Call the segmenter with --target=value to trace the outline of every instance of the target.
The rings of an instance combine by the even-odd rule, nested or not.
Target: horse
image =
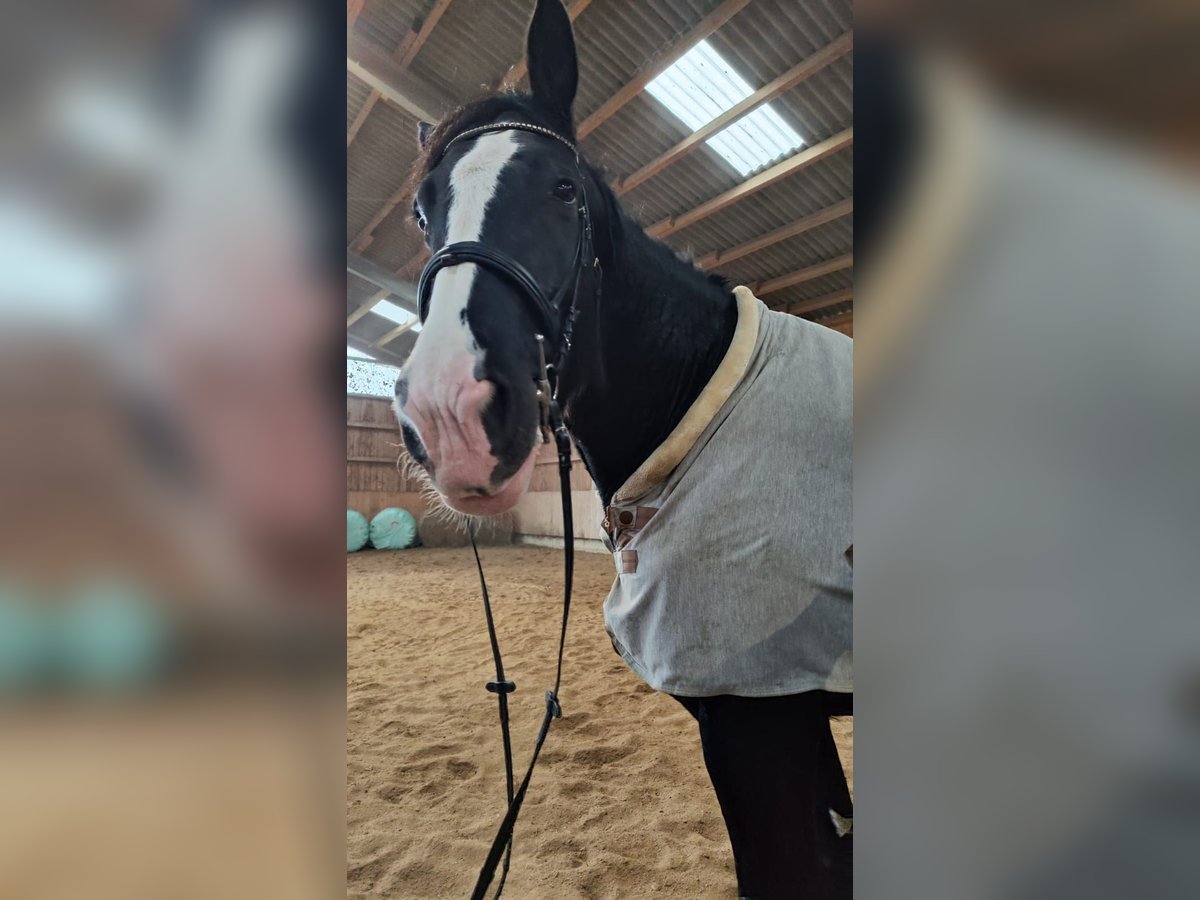
[[[537,0],[526,39],[529,90],[491,93],[418,130],[420,154],[412,175],[412,216],[432,254],[418,290],[423,328],[397,380],[394,404],[406,449],[448,507],[470,517],[496,516],[513,508],[528,488],[537,451],[560,418],[592,478],[605,510],[603,530],[618,573],[605,605],[606,627],[618,653],[651,687],[672,695],[696,717],[704,759],[727,825],[741,896],[850,896],[851,802],[828,720],[851,710],[851,500],[852,341],[824,326],[768,309],[746,287],[732,287],[653,238],[623,209],[601,171],[579,154],[572,117],[579,71],[572,24],[560,0]]]

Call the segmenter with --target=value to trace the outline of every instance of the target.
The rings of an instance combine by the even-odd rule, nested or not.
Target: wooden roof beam
[[[853,290],[845,289],[783,306],[777,309],[792,315],[800,316],[844,303],[853,299]]]
[[[853,210],[853,200],[848,199],[827,207],[745,243],[725,250],[718,250],[696,260],[695,264],[704,271],[735,260],[806,232],[829,222],[850,214]]]
[[[780,94],[798,85],[849,52],[853,46],[853,34],[847,32],[756,91],[682,140],[664,153],[629,176],[619,179],[613,186],[615,193],[622,195],[635,188],[697,148],[714,135]]]
[[[347,148],[351,145],[361,129],[366,120],[383,95],[377,90],[373,89],[349,128],[347,134]]]
[[[416,288],[411,284],[398,278],[383,266],[352,253],[347,253],[347,271],[395,295],[399,305],[407,311],[415,314],[417,310],[417,297]]]
[[[381,289],[358,306],[347,318],[347,328],[349,328],[362,318],[376,305],[387,297],[391,292],[385,289]]]
[[[385,98],[410,114],[422,120],[436,122],[457,105],[454,100],[363,39],[350,34],[347,47],[347,70],[376,90]]]
[[[408,67],[432,34],[437,25],[447,10],[452,0],[437,0],[423,21],[415,37],[399,56],[398,63],[403,69]]]
[[[352,253],[361,253],[373,241],[373,232],[392,212],[405,198],[409,192],[407,183],[396,190],[355,236],[348,247]]]
[[[851,128],[807,148],[755,175],[738,185],[689,211],[663,219],[646,229],[647,233],[656,238],[663,238],[696,223],[757,192],[768,187],[853,144],[853,129]]]
[[[755,283],[752,287],[753,293],[759,297],[820,277],[849,268],[853,266],[853,254],[847,254],[774,278]]]
[[[437,0],[418,30],[409,32],[401,43],[393,57],[396,69],[389,70],[393,80],[406,70],[432,34],[436,26],[447,10],[452,0]],[[351,244],[351,250],[361,252],[369,243],[373,232],[403,198],[404,187],[392,195],[382,208],[355,237]],[[347,148],[352,142],[373,108],[383,94],[381,87],[374,86],[371,94],[348,132]],[[451,97],[429,93],[430,85],[420,84],[418,89],[425,103],[432,102],[439,104],[443,113],[455,105]],[[426,121],[438,121],[440,114],[436,117],[425,115],[418,116]],[[388,59],[379,53],[375,61]],[[397,88],[403,91],[402,81],[397,81]],[[364,43],[360,43],[360,48],[371,49]],[[387,72],[379,71],[378,75],[382,78]],[[415,76],[403,76],[410,79]]]
[[[813,320],[818,324],[848,333],[847,327],[852,326],[853,318],[853,310],[835,316]]]
[[[347,134],[347,149],[351,145],[368,117],[382,97],[381,91],[373,88],[359,113],[352,122]],[[419,32],[411,29],[404,37],[395,51],[392,55],[394,59],[400,60],[407,53],[408,49],[419,36]]]
[[[375,348],[380,348],[389,343],[396,338],[412,329],[417,323],[415,316],[413,319],[396,327],[382,336],[371,345]]]
[[[406,71],[399,63],[389,59],[362,41],[351,37],[347,63],[350,71],[402,108],[425,121],[436,122],[458,104]],[[728,0],[678,39],[667,51],[581,123],[576,134],[581,139],[621,109],[651,81],[700,41],[712,34],[746,6],[751,0]],[[382,207],[355,236],[350,245],[351,251],[360,252],[366,248],[374,231],[405,197],[407,191],[402,187],[388,199]],[[513,67],[501,82],[502,87],[509,87],[526,74],[526,63],[523,59]],[[589,6],[591,0],[576,0],[567,11],[573,20]]]
[[[355,336],[347,335],[347,345],[360,352],[373,356],[374,360],[359,360],[366,363],[377,362],[398,367],[403,365],[405,358],[384,348],[378,348]]]
[[[648,84],[702,40],[708,37],[749,4],[750,0],[727,0],[681,36],[661,55],[652,61],[637,75],[584,120],[577,129],[577,137],[581,140],[613,116],[644,89]]]

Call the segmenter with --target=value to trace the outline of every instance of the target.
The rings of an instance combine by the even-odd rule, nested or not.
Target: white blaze
[[[496,192],[502,172],[517,150],[518,144],[513,132],[497,132],[477,138],[471,148],[456,164],[450,175],[450,204],[448,212],[447,242],[477,241],[481,238],[487,209]],[[483,352],[477,345],[463,317],[478,268],[474,263],[465,263],[442,269],[436,276],[429,306],[429,316],[423,327],[406,368],[433,366],[459,358],[465,352],[480,360]]]

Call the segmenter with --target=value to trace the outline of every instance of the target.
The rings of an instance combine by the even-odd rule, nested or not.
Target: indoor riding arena
[[[528,88],[524,43],[534,0],[348,0],[347,597],[348,608],[347,889],[351,897],[420,898],[468,896],[507,805],[496,696],[483,688],[495,676],[479,581],[463,517],[446,509],[405,451],[392,402],[397,374],[419,338],[417,282],[429,253],[413,220],[410,174],[419,152],[418,129],[487,91]],[[581,154],[604,171],[621,203],[649,232],[706,270],[746,286],[769,307],[852,335],[852,20],[850,0],[567,0],[580,61],[574,120]],[[562,718],[551,727],[517,825],[506,890],[511,898],[736,897],[731,848],[691,716],[669,696],[653,691],[620,658],[606,633],[602,605],[615,576],[614,556],[601,541],[602,504],[577,454],[570,475],[577,565],[561,687]],[[480,550],[506,671],[518,688],[509,697],[516,778],[524,773],[554,680],[563,588],[563,524],[555,446],[546,444],[537,458],[528,492],[499,520],[478,522]],[[852,719],[834,721],[839,753],[852,786]]]

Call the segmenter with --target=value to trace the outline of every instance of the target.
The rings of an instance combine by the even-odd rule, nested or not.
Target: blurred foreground
[[[858,279],[856,346],[857,895],[928,900],[973,897],[1200,897],[1200,370],[1200,7],[1193,3],[1000,4],[861,3],[856,48],[856,208]]]
[[[176,3],[43,4],[6,11],[0,115],[0,792],[0,896],[21,898],[328,897],[342,892],[344,764],[344,593],[341,514],[342,207],[340,11],[272,4]]]

